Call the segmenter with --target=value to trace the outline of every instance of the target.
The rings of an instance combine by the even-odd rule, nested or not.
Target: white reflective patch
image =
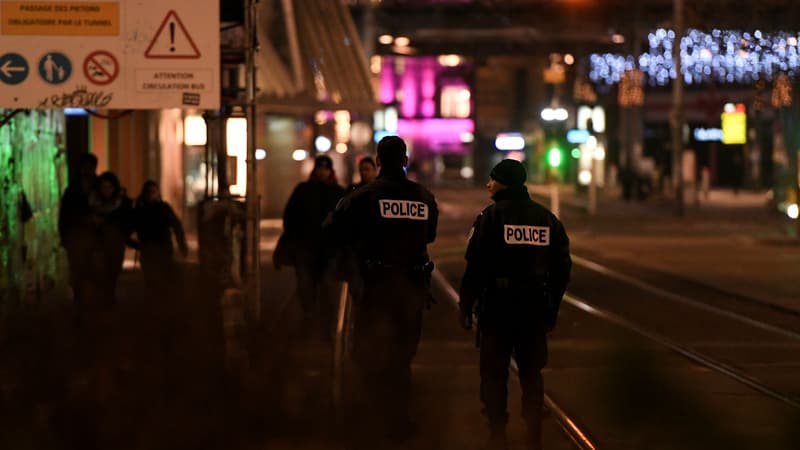
[[[379,202],[380,213],[382,218],[397,219],[424,220],[428,220],[428,208],[426,204],[422,202],[403,200],[395,200],[381,199]]]
[[[504,239],[507,244],[542,246],[549,246],[549,227],[543,227],[524,225],[504,225]]]
[[[474,225],[470,230],[468,234],[467,238],[468,242],[473,237],[475,229]]]

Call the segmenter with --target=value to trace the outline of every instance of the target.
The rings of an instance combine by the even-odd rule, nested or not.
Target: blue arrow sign
[[[56,85],[64,82],[70,77],[72,69],[71,62],[67,56],[59,52],[49,52],[40,59],[38,67],[40,76],[48,83]]]
[[[29,73],[29,67],[27,62],[24,57],[16,53],[7,53],[0,56],[0,81],[7,84],[14,85],[18,84],[25,80]]]

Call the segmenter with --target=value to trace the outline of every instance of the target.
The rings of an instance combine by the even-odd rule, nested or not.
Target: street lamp
[[[567,120],[569,116],[568,112],[565,108],[561,107],[553,108],[547,107],[541,111],[540,115],[542,119],[548,122],[556,122],[554,121],[562,122]]]

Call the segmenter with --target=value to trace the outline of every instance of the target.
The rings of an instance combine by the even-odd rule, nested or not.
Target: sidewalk
[[[183,276],[175,281],[175,287],[182,289],[184,294],[158,298],[144,292],[142,275],[139,270],[124,270],[117,285],[117,302],[112,310],[93,312],[82,325],[74,321],[74,310],[70,299],[50,299],[40,309],[17,311],[0,336],[0,448],[115,449],[220,448],[223,442],[237,443],[237,433],[241,430],[239,400],[225,374],[219,299],[213,298],[197,264],[190,262],[183,265]]]
[[[787,217],[769,209],[765,193],[742,191],[737,195],[730,191],[714,190],[697,204],[685,205],[685,216],[677,217],[673,199],[653,197],[645,201],[625,201],[613,193],[599,192],[596,214],[590,217],[586,212],[586,195],[570,187],[561,186],[559,190],[562,216],[572,240],[573,249],[579,256],[582,252],[602,255],[607,260],[618,260],[668,274],[800,313],[800,240],[794,237],[794,223]],[[531,193],[546,206],[550,206],[549,186],[531,186]]]

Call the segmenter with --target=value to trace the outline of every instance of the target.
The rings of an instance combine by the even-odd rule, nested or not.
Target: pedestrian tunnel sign
[[[0,0],[0,108],[23,109],[71,108],[132,109],[189,108],[196,109],[218,109],[220,105],[220,69],[219,0]]]

